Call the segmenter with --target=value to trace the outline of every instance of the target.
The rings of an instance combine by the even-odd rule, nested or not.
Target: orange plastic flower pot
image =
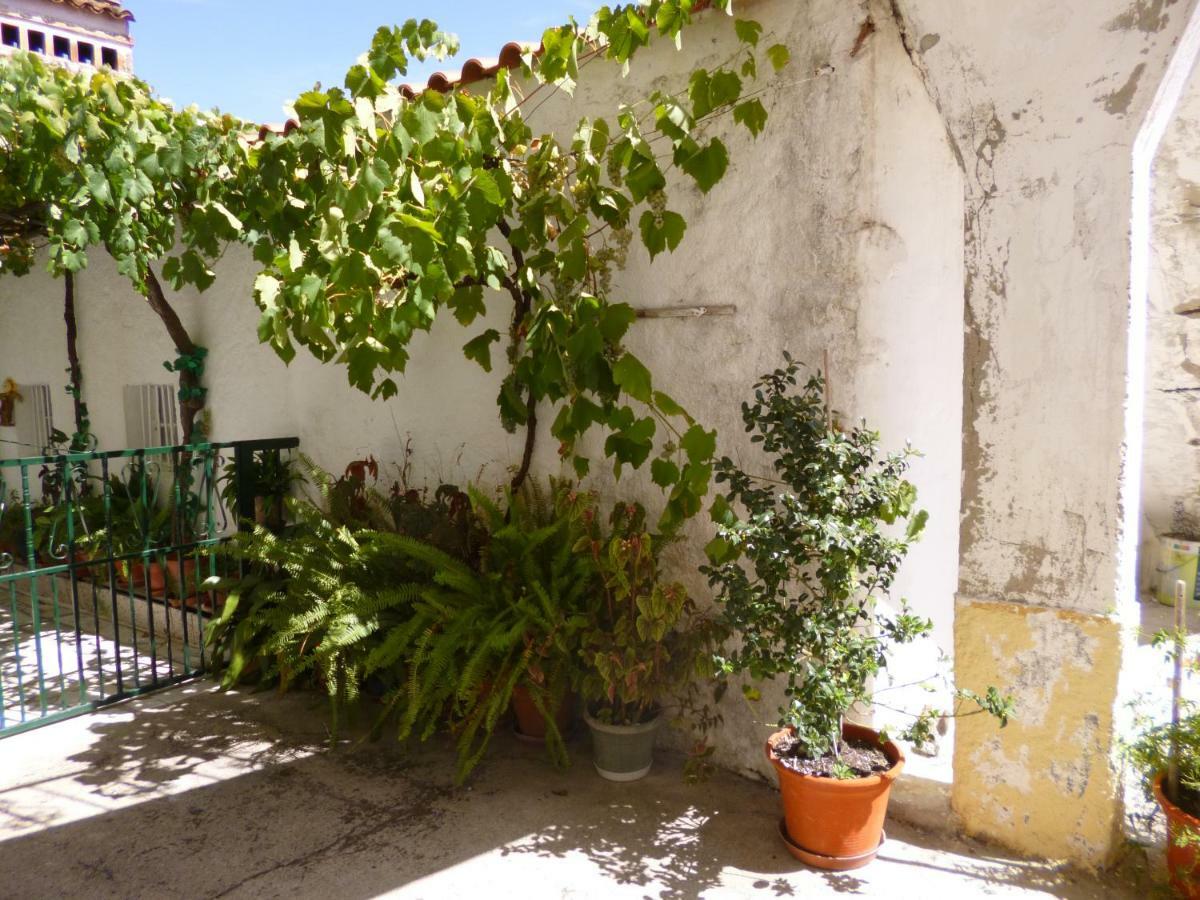
[[[520,684],[512,691],[512,708],[516,721],[516,729],[520,736],[543,740],[546,735],[546,722],[534,703],[528,689]],[[567,696],[556,712],[555,719],[560,734],[565,733],[570,723],[571,711],[571,698]]]
[[[806,861],[823,868],[842,869],[848,860],[863,866],[872,859],[881,842],[891,786],[903,768],[904,756],[893,742],[885,742],[881,748],[892,766],[887,772],[864,778],[844,780],[801,774],[787,767],[774,752],[775,743],[791,733],[785,730],[774,734],[767,740],[766,753],[777,773],[783,802],[786,836],[790,843],[807,852]],[[878,742],[879,734],[868,728],[847,723],[842,730],[845,739]]]
[[[160,563],[153,561],[146,565],[141,562],[131,562],[129,572],[128,580],[120,579],[126,585],[130,585],[135,589],[147,590],[147,586],[152,597],[160,600],[164,597],[167,584],[166,571]]]
[[[1200,841],[1200,820],[1179,808],[1165,796],[1163,785],[1165,774],[1159,774],[1153,782],[1153,792],[1167,819],[1168,833],[1167,864],[1172,889],[1180,896],[1187,898],[1200,898],[1200,873],[1198,869],[1197,846],[1178,846],[1176,842],[1179,835],[1190,831]]]
[[[181,566],[180,560],[176,558],[167,558],[165,565],[170,591],[175,596],[185,599],[192,598],[196,593],[198,584],[196,576],[196,559],[184,559]]]

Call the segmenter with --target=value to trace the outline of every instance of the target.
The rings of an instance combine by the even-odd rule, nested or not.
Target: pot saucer
[[[879,849],[886,840],[886,831],[881,836],[880,844],[874,849],[864,854],[848,857],[838,857],[828,856],[810,851],[793,842],[787,831],[785,818],[780,818],[779,823],[779,833],[792,856],[811,867],[832,871],[842,871],[860,868],[874,860]]]

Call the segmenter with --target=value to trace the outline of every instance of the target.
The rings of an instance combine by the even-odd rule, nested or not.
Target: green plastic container
[[[1198,562],[1200,558],[1200,541],[1190,540],[1179,535],[1165,535],[1160,537],[1160,560],[1156,571],[1158,578],[1156,598],[1160,604],[1174,607],[1175,582],[1182,580],[1185,584],[1185,594],[1191,601],[1191,605],[1200,605],[1196,597],[1196,586]]]
[[[594,763],[597,772],[606,779],[618,782],[634,781],[646,776],[652,768],[654,743],[663,718],[661,713],[650,722],[631,726],[615,726],[598,721],[585,711],[585,720],[592,734]]]

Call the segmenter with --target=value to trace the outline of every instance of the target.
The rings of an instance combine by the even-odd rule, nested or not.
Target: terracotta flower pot
[[[532,739],[540,742],[545,739],[547,730],[545,718],[538,710],[527,688],[519,684],[514,690],[512,696],[512,708],[516,721],[516,729],[518,736]],[[565,734],[570,724],[572,703],[569,696],[563,700],[555,714],[555,721],[560,734]]]
[[[1189,898],[1200,898],[1200,871],[1196,846],[1178,846],[1176,842],[1179,835],[1191,830],[1200,841],[1200,820],[1184,811],[1166,797],[1163,788],[1165,774],[1159,774],[1153,782],[1153,793],[1167,820],[1168,834],[1167,864],[1172,888],[1179,896]]]
[[[94,556],[82,551],[77,550],[73,553],[72,560],[75,565],[75,572],[77,580],[90,580],[96,577],[99,573],[90,564]]]
[[[801,774],[787,767],[774,753],[774,743],[791,733],[785,730],[772,735],[767,741],[766,753],[777,773],[784,806],[785,837],[793,854],[810,865],[830,869],[857,868],[870,862],[881,842],[891,786],[903,768],[904,756],[895,743],[887,742],[881,748],[892,766],[887,772],[864,778],[844,780]],[[878,733],[868,728],[847,723],[843,729],[843,737],[848,740],[879,741]]]
[[[182,562],[177,558],[170,557],[166,561],[165,565],[172,596],[184,599],[192,598],[196,593],[198,584],[196,576],[196,560],[185,558]]]
[[[146,590],[148,578],[149,591],[152,596],[161,599],[165,594],[167,584],[166,571],[162,565],[155,560],[146,565],[140,561],[130,561],[129,566],[129,573],[127,579],[118,573],[119,582],[124,586],[131,586],[135,589]]]

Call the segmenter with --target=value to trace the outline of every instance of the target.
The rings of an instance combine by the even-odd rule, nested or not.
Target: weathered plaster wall
[[[958,724],[957,739],[963,750],[957,757],[953,790],[956,805],[968,825],[978,828],[983,815],[987,815],[987,831],[1036,854],[1095,860],[1098,847],[1111,847],[1119,838],[1119,820],[1112,812],[1118,782],[1107,761],[1114,719],[1112,697],[1116,696],[1122,655],[1120,634],[1105,618],[1023,604],[982,602],[960,605],[956,630],[956,675],[961,684],[976,686],[999,681],[1020,696],[1019,716],[1001,732],[986,717],[967,717]],[[1063,716],[1064,708],[1077,710],[1074,717]]]
[[[963,497],[956,666],[959,686],[980,689],[991,683],[1015,693],[1023,724],[999,733],[979,719],[962,726],[956,740],[954,802],[968,829],[1031,852],[1102,864],[1114,849],[1120,809],[1111,756],[1117,687],[1109,668],[1120,655],[1122,608],[1135,604],[1128,522],[1122,468],[1127,447],[1127,384],[1141,379],[1128,371],[1131,262],[1130,229],[1134,141],[1192,4],[1167,0],[1099,0],[1082,5],[1016,0],[994,16],[953,0],[897,0],[893,7],[963,160],[966,177],[966,326]]]
[[[1154,173],[1154,238],[1151,259],[1151,285],[1148,329],[1144,476],[1143,481],[1143,586],[1151,590],[1157,555],[1157,536],[1172,533],[1200,536],[1200,422],[1200,374],[1200,319],[1186,318],[1175,313],[1176,306],[1200,301],[1200,152],[1200,80],[1194,78],[1160,150]]]
[[[733,318],[647,320],[637,323],[629,345],[649,361],[668,391],[720,433],[720,450],[752,468],[762,465],[742,431],[740,406],[756,376],[780,364],[783,349],[817,367],[829,351],[835,405],[848,421],[866,417],[894,450],[909,440],[926,454],[914,466],[914,476],[931,516],[931,530],[907,563],[895,591],[936,622],[936,636],[896,662],[899,682],[935,674],[940,651],[952,656],[961,444],[962,300],[962,178],[937,111],[905,53],[897,29],[869,2],[760,2],[748,13],[764,22],[768,38],[788,42],[794,61],[764,99],[772,118],[766,135],[754,144],[731,130],[732,172],[707,198],[688,185],[674,191],[671,202],[690,222],[681,251],[651,263],[643,250],[633,249],[616,293],[637,306],[738,304]],[[639,63],[630,82],[611,71],[587,71],[574,100],[558,96],[541,109],[542,121],[561,132],[573,127],[581,113],[611,109],[613,97],[634,100],[650,85],[671,86],[694,58],[708,63],[725,58],[728,23],[713,15],[686,36],[683,56],[659,52]],[[717,756],[722,763],[771,777],[761,746],[775,703],[769,695],[760,708],[750,709],[740,700],[727,703]],[[695,568],[708,537],[707,523],[696,522],[678,565],[699,597],[708,593]],[[914,773],[949,781],[948,746],[938,761],[913,760]],[[851,57],[862,23],[873,11],[881,26]],[[552,444],[544,441],[542,463],[551,466]],[[915,690],[917,709],[930,698]]]
[[[835,404],[848,420],[866,416],[894,449],[909,439],[926,454],[912,471],[931,516],[930,531],[905,568],[898,591],[936,622],[936,639],[897,663],[899,681],[921,678],[935,671],[939,652],[952,654],[953,597],[957,576],[962,363],[962,178],[941,120],[881,3],[761,0],[749,12],[792,51],[793,63],[763,97],[773,121],[757,143],[728,127],[733,167],[725,181],[706,197],[681,183],[671,201],[689,220],[689,233],[679,252],[650,264],[645,252],[635,248],[613,294],[637,306],[737,304],[734,317],[639,321],[629,341],[672,394],[721,435],[719,448],[752,467],[759,464],[742,434],[739,408],[755,377],[779,364],[783,348],[815,366],[830,352]],[[495,416],[496,381],[462,359],[459,348],[467,337],[453,322],[417,339],[399,397],[376,404],[348,389],[343,370],[300,357],[288,369],[254,340],[257,313],[249,299],[254,267],[246,254],[233,249],[220,264],[217,283],[203,298],[178,297],[198,340],[211,348],[208,381],[216,440],[298,433],[303,448],[328,467],[371,452],[384,461],[399,460],[406,437],[412,435],[416,478],[498,483],[519,459],[521,437],[504,434]],[[101,263],[81,278],[81,329],[87,392],[100,438],[110,448],[123,441],[120,386],[138,380],[165,381],[160,362],[172,356],[155,316]],[[616,100],[643,96],[650,85],[682,86],[692,62],[723,60],[730,51],[730,22],[710,13],[686,36],[683,54],[661,45],[639,58],[628,81],[604,64],[588,65],[575,99],[557,96],[537,112],[545,130],[571,131],[581,114],[612,113]],[[0,283],[0,377],[62,384],[61,287],[39,277]],[[761,750],[775,704],[755,709],[730,701],[718,740],[721,763],[770,777]],[[697,521],[675,560],[677,570],[701,598],[708,592],[696,569],[708,526]],[[541,473],[558,471],[554,445],[544,437],[536,461]],[[619,491],[655,501],[656,493],[643,479],[626,477]],[[868,12],[879,22],[878,31],[850,56]],[[949,779],[947,747],[930,775]],[[493,319],[502,329],[509,307],[501,297]],[[136,324],[121,334],[118,318]]]

